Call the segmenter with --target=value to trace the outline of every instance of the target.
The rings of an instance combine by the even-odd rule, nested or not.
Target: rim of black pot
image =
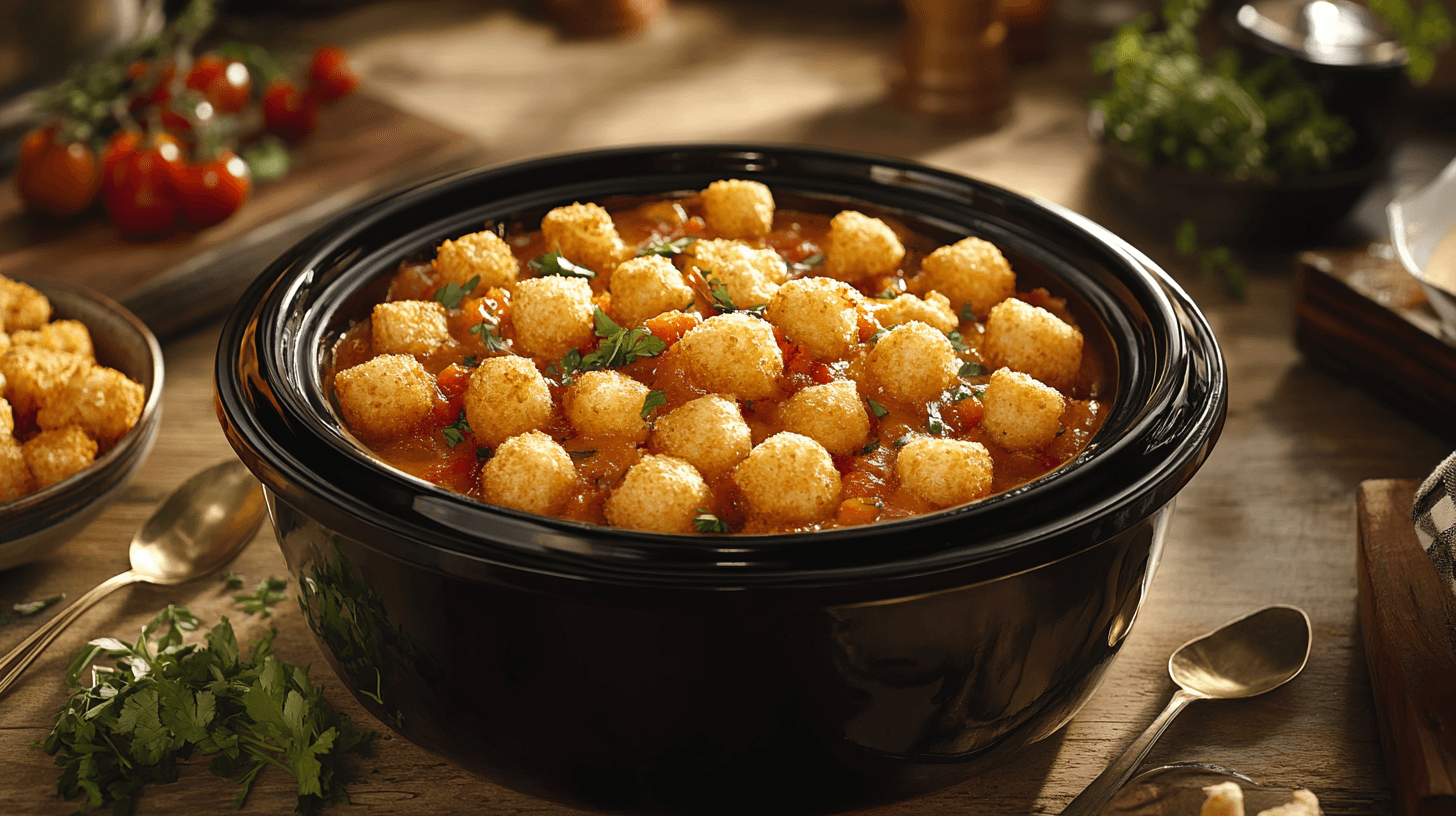
[[[640,146],[564,154],[446,175],[352,209],[283,254],[252,284],[225,321],[215,370],[220,415],[231,443],[271,489],[331,523],[359,529],[369,543],[410,562],[441,569],[498,564],[561,575],[619,581],[717,587],[852,581],[927,573],[976,564],[1002,574],[1066,557],[1111,536],[1166,504],[1200,465],[1221,428],[1226,402],[1226,374],[1213,333],[1188,296],[1147,258],[1111,233],[1073,212],[972,179],[901,159],[803,146],[716,144]],[[1069,287],[1107,324],[1114,341],[1117,392],[1101,432],[1078,458],[1038,480],[976,503],[897,521],[793,535],[682,536],[644,533],[528,514],[475,501],[389,467],[367,453],[339,424],[320,384],[333,319],[368,301],[367,284],[394,270],[401,260],[491,221],[571,203],[615,196],[695,190],[729,177],[756,179],[774,189],[863,202],[955,235],[975,234],[1030,257]]]

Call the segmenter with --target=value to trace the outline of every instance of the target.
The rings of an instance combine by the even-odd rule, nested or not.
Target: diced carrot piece
[[[700,316],[696,313],[670,312],[643,321],[643,326],[648,329],[651,334],[670,346],[678,342],[686,332],[702,322]]]
[[[877,503],[871,500],[856,497],[842,501],[837,511],[836,518],[839,523],[846,526],[868,524],[877,520],[882,509]]]
[[[452,399],[464,393],[468,385],[470,377],[470,369],[458,364],[450,364],[437,375],[437,384],[441,393],[448,398]]]

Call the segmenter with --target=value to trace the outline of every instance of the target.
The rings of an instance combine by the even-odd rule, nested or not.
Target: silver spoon
[[[33,660],[62,630],[97,602],[122,586],[140,582],[171,586],[209,575],[227,563],[250,542],[266,515],[261,486],[255,477],[236,459],[205,468],[185,481],[160,505],[133,538],[129,551],[131,569],[111,578],[86,593],[30,635],[0,661],[0,695],[4,694]]]
[[[1095,816],[1128,780],[1176,715],[1194,700],[1246,698],[1262,694],[1282,685],[1297,676],[1307,663],[1311,640],[1311,627],[1307,615],[1297,607],[1275,604],[1231,621],[1216,630],[1179,647],[1168,659],[1169,675],[1180,688],[1154,722],[1076,798],[1062,812],[1061,816]]]

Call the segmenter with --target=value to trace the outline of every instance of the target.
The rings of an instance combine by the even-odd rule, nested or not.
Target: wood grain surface
[[[894,18],[865,7],[681,1],[640,37],[603,41],[563,40],[543,20],[509,7],[441,0],[421,3],[386,2],[288,27],[291,38],[337,41],[357,54],[372,92],[396,106],[478,139],[491,161],[611,144],[728,138],[802,142],[911,157],[1052,201],[1102,220],[1167,267],[1207,313],[1229,365],[1231,405],[1222,436],[1206,464],[1178,498],[1163,559],[1150,596],[1102,687],[1066,728],[996,770],[949,790],[874,811],[874,816],[1016,816],[1057,813],[1162,709],[1172,692],[1165,661],[1177,645],[1270,602],[1295,604],[1307,610],[1315,628],[1312,654],[1303,675],[1262,698],[1193,704],[1172,726],[1149,756],[1149,765],[1194,761],[1222,764],[1272,786],[1311,788],[1331,815],[1394,814],[1357,615],[1355,495],[1365,479],[1422,479],[1450,450],[1450,445],[1364,392],[1351,376],[1332,376],[1310,366],[1294,344],[1292,257],[1256,262],[1239,300],[1173,252],[1166,236],[1141,234],[1137,224],[1101,206],[1089,184],[1096,152],[1084,133],[1084,94],[1098,82],[1087,69],[1087,37],[1061,30],[1050,61],[1017,69],[1012,117],[989,134],[940,129],[909,121],[884,105],[883,66],[896,47]],[[0,704],[0,813],[65,814],[75,806],[53,798],[56,768],[28,743],[43,736],[66,694],[61,677],[71,654],[92,636],[135,633],[152,612],[169,602],[189,604],[205,618],[244,618],[243,637],[276,625],[279,657],[308,666],[340,710],[388,734],[341,689],[290,603],[269,621],[245,617],[215,579],[173,589],[133,586],[106,600],[60,638]],[[211,368],[218,328],[215,322],[168,340],[164,423],[157,447],[123,496],[95,523],[49,558],[0,575],[0,605],[64,591],[71,598],[126,567],[125,544],[162,497],[190,473],[230,453],[213,412]],[[573,810],[485,784],[398,738],[383,741],[349,790],[355,804],[333,812],[369,814],[500,813],[565,816]],[[197,763],[176,784],[149,789],[139,801],[139,814],[179,814],[227,810],[234,790]],[[273,535],[265,530],[232,568],[253,581],[285,571]],[[243,813],[287,813],[293,798],[281,775],[264,774]],[[26,619],[0,629],[0,651],[19,641],[39,622]]]
[[[1358,499],[1359,541],[1359,613],[1387,764],[1401,816],[1439,816],[1456,813],[1456,699],[1451,693],[1451,679],[1456,676],[1456,599],[1422,548],[1411,523],[1411,510],[1417,486],[1415,481],[1373,480],[1361,484]]]

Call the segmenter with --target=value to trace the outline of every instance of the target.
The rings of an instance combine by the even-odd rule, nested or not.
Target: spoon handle
[[[0,660],[0,672],[6,672],[0,678],[0,695],[4,694],[15,682],[20,675],[67,626],[101,599],[123,586],[142,580],[138,574],[129,570],[107,580],[81,596],[73,603],[40,627]]]
[[[1117,791],[1126,783],[1170,723],[1189,703],[1202,697],[1180,688],[1174,695],[1167,706],[1139,737],[1135,740],[1079,795],[1061,812],[1061,816],[1096,816]]]

